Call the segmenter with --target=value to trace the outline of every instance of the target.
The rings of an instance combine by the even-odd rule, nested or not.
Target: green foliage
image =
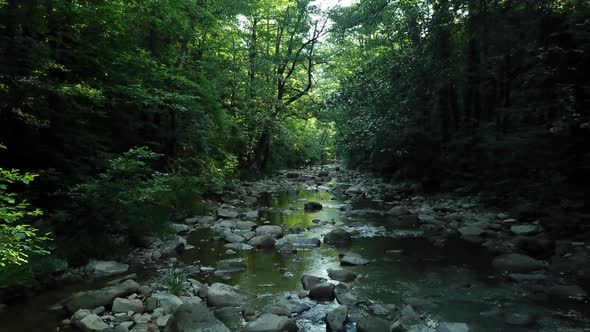
[[[48,254],[43,245],[45,241],[49,240],[49,234],[40,234],[38,230],[30,224],[24,223],[27,217],[36,217],[42,215],[41,209],[32,209],[26,201],[19,198],[17,194],[9,191],[9,186],[18,183],[29,184],[37,175],[30,173],[23,173],[16,169],[8,170],[0,167],[0,268],[12,264],[20,265],[28,262],[28,258],[31,253],[40,254]],[[0,145],[0,149],[5,149],[5,145]]]
[[[185,295],[184,294],[186,291],[184,284],[187,279],[185,274],[180,270],[175,268],[166,272],[166,274],[162,277],[161,281],[168,289],[171,293],[177,296]]]

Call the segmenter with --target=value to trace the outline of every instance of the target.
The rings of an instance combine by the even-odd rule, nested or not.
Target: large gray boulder
[[[430,330],[427,325],[423,322],[418,314],[414,310],[410,305],[406,305],[402,310],[401,314],[399,319],[391,325],[390,330],[392,332],[429,332]]]
[[[351,234],[340,228],[337,228],[324,235],[324,243],[329,244],[342,245],[350,243],[352,239]]]
[[[179,297],[175,295],[168,292],[161,292],[157,293],[153,293],[151,297],[156,299],[158,303],[158,306],[164,309],[165,314],[170,314],[174,312],[183,302]]]
[[[382,332],[390,330],[391,322],[385,319],[370,315],[360,319],[357,323],[356,327],[358,332]]]
[[[225,209],[217,209],[217,215],[219,218],[228,219],[234,219],[238,217],[239,216],[239,212],[233,210]]]
[[[247,291],[221,283],[215,283],[208,288],[207,299],[209,305],[215,307],[239,307],[248,302],[256,298],[256,295]]]
[[[256,236],[249,240],[248,243],[249,245],[259,249],[270,249],[274,248],[276,244],[276,240],[275,239],[272,235],[268,234],[264,235]]]
[[[236,273],[246,270],[246,266],[243,259],[230,259],[222,260],[218,262],[216,268],[215,275],[222,275]]]
[[[310,290],[315,286],[321,283],[328,281],[324,278],[308,275],[303,275],[301,279],[302,285],[305,290]]]
[[[347,319],[348,315],[348,306],[341,305],[332,310],[326,315],[327,331],[332,332],[337,332],[344,331],[344,325]]]
[[[244,332],[294,332],[298,331],[297,325],[290,319],[284,316],[280,316],[270,313],[266,313],[261,315],[255,320],[251,322],[245,327]]]
[[[132,300],[124,298],[116,298],[113,303],[112,308],[112,313],[126,313],[130,311],[137,313],[144,313],[144,305],[140,299],[134,299]]]
[[[99,276],[99,277],[117,274],[127,272],[129,268],[129,265],[112,261],[97,261],[93,260],[88,263],[85,268],[89,273],[95,276]]]
[[[336,285],[326,282],[315,285],[309,292],[309,297],[314,300],[319,301],[333,301],[336,297],[334,289]]]
[[[124,297],[136,292],[137,292],[140,286],[134,280],[128,280],[120,284],[109,286],[99,290],[88,291],[76,293],[69,297],[65,302],[65,307],[69,313],[73,313],[81,309],[93,309],[102,306],[108,306],[112,304],[115,298],[120,297]]]
[[[180,306],[172,315],[169,319],[164,329],[164,332],[230,332],[230,330],[211,313],[204,304],[185,303]]]
[[[499,271],[505,271],[515,273],[523,273],[538,270],[544,269],[547,265],[542,261],[540,261],[525,255],[521,254],[512,253],[498,256],[491,262],[494,268]]]
[[[339,281],[348,283],[353,281],[357,278],[357,274],[353,272],[344,270],[327,269],[328,275],[331,279]]]
[[[79,323],[80,328],[85,332],[105,332],[109,331],[109,325],[104,322],[98,315],[94,314],[90,314],[83,318]]]
[[[280,226],[272,225],[264,225],[256,228],[255,232],[256,236],[269,235],[273,236],[275,238],[279,238],[283,236],[283,231],[281,227]]]

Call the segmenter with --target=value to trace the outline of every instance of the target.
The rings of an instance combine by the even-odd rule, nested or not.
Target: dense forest
[[[208,211],[209,204],[241,189],[243,180],[260,178],[279,170],[338,162],[346,168],[371,173],[388,181],[411,181],[427,192],[444,191],[483,195],[487,204],[533,218],[552,208],[567,212],[588,213],[590,180],[590,2],[580,0],[360,0],[348,5],[307,0],[156,0],[138,1],[108,0],[0,0],[0,286],[28,283],[47,267],[47,257],[60,257],[76,267],[91,259],[120,257],[133,248],[145,246],[147,236],[167,234],[170,222]]]

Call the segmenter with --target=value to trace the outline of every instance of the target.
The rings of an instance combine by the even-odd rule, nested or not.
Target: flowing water
[[[302,289],[301,277],[305,274],[328,278],[327,269],[348,269],[359,274],[359,278],[350,285],[352,295],[366,303],[388,303],[402,305],[409,297],[420,303],[417,311],[425,313],[425,320],[433,326],[439,321],[468,323],[473,331],[561,331],[564,326],[590,326],[586,316],[589,312],[587,306],[555,309],[528,301],[515,284],[506,281],[491,270],[491,257],[479,246],[459,240],[449,240],[443,245],[436,246],[412,230],[399,230],[389,227],[388,219],[371,209],[379,207],[366,203],[354,207],[367,213],[351,217],[338,209],[346,203],[325,192],[310,190],[298,190],[267,196],[260,200],[260,205],[275,208],[272,212],[261,213],[258,223],[267,220],[286,229],[301,227],[307,229],[301,233],[286,235],[279,243],[307,238],[320,238],[335,227],[343,227],[355,234],[352,244],[344,249],[323,245],[319,248],[299,248],[296,255],[282,255],[275,251],[241,251],[234,255],[227,255],[222,241],[213,240],[214,232],[208,229],[201,229],[189,234],[188,243],[195,247],[186,251],[178,258],[181,265],[214,266],[220,259],[243,258],[247,267],[245,271],[227,276],[199,275],[202,282],[212,283],[217,281],[247,289],[258,295],[251,307],[258,309],[266,304],[297,297]],[[63,316],[47,313],[46,308],[66,297],[73,291],[98,288],[105,280],[90,284],[83,284],[45,293],[19,304],[11,305],[5,313],[0,315],[0,332],[53,331]],[[296,320],[302,331],[325,331],[324,315],[337,303],[317,304],[307,299],[297,301],[313,306]],[[503,312],[529,313],[539,318],[542,327],[527,328],[504,325]],[[338,253],[353,251],[370,260],[369,265],[356,267],[340,267]],[[303,211],[304,201],[315,201],[323,204],[323,210],[311,213]],[[153,273],[139,273],[143,280],[153,277]],[[327,222],[320,225],[313,222],[314,217]],[[351,324],[347,330],[356,331]]]

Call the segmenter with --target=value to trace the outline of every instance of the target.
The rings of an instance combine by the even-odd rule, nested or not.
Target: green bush
[[[10,185],[19,183],[26,184],[30,183],[37,175],[29,173],[22,173],[18,170],[13,169],[11,170],[0,168],[0,267],[13,264],[20,265],[28,262],[28,258],[30,253],[43,254],[49,253],[43,246],[43,242],[47,241],[49,234],[39,234],[38,229],[23,221],[28,217],[36,217],[42,214],[41,210],[37,209],[32,209],[28,203],[24,200],[19,198],[15,193],[8,191]],[[0,149],[5,149],[5,146],[0,145]]]

